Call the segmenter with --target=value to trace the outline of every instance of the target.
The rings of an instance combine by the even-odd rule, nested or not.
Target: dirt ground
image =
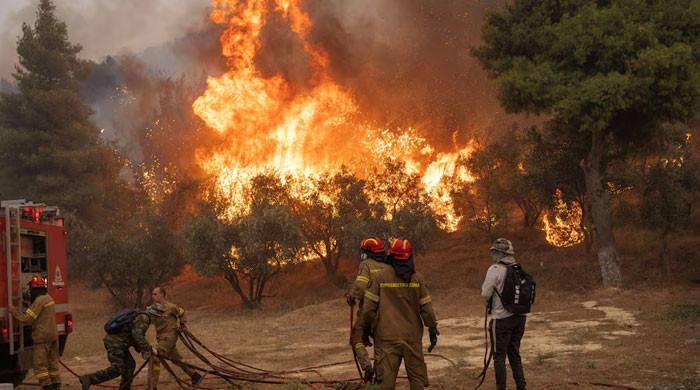
[[[694,305],[700,300],[700,286],[688,285],[666,290],[597,290],[582,294],[543,293],[527,323],[527,331],[522,344],[527,378],[531,389],[597,389],[603,387],[584,384],[588,382],[623,385],[638,389],[700,389],[700,325],[697,313],[691,312],[688,318],[674,316],[673,308],[683,304]],[[209,347],[236,360],[271,370],[284,370],[349,360],[352,354],[347,346],[349,311],[343,299],[328,296],[326,301],[291,310],[270,310],[255,312],[196,309],[189,312],[190,329]],[[441,335],[435,352],[451,360],[456,365],[436,356],[426,357],[433,389],[472,389],[476,382],[474,378],[480,370],[484,347],[483,314],[476,289],[449,289],[433,295],[440,322]],[[75,332],[69,341],[64,362],[79,373],[86,373],[106,365],[106,356],[101,345],[102,325],[109,312],[105,295],[93,294],[91,300],[75,299],[71,305],[75,318]],[[352,363],[321,370],[323,377],[336,379],[356,377],[356,371]],[[265,387],[242,384],[242,388],[299,388],[292,384]],[[230,387],[219,381],[206,379],[205,387]],[[66,373],[64,378],[69,387],[78,387],[77,379]],[[493,388],[493,373],[491,369],[483,388]],[[80,289],[73,294],[86,298],[89,292]],[[174,384],[158,386],[162,389],[177,388]],[[135,383],[144,383],[145,375],[141,374]],[[185,353],[189,361],[196,362],[191,354]],[[405,381],[398,388],[407,388]]]
[[[623,389],[604,385],[614,385],[643,390],[699,390],[700,383],[700,231],[674,241],[671,247],[670,274],[662,275],[656,259],[658,246],[653,237],[643,232],[621,230],[618,236],[622,255],[620,261],[627,288],[622,290],[602,289],[595,259],[581,245],[571,248],[552,248],[534,236],[513,236],[518,259],[538,282],[538,298],[532,314],[528,318],[522,349],[528,389]],[[348,344],[349,314],[338,280],[351,280],[357,265],[347,261],[336,280],[327,280],[319,263],[308,263],[292,267],[273,284],[262,310],[250,311],[241,308],[237,297],[222,278],[204,278],[187,268],[169,287],[169,298],[188,310],[190,330],[208,346],[232,359],[269,370],[280,371],[337,362],[347,362],[318,371],[326,379],[355,379],[357,374]],[[441,334],[435,353],[446,357],[426,356],[432,389],[473,389],[480,371],[485,345],[483,325],[484,310],[478,290],[488,264],[488,242],[458,235],[441,239],[433,253],[416,257],[417,268],[427,279],[439,321]],[[92,290],[74,284],[70,291],[70,308],[74,318],[74,333],[69,339],[63,361],[80,374],[106,367],[107,361],[102,344],[103,324],[115,310],[104,290]],[[207,376],[203,386],[210,389],[304,389],[298,383],[270,386],[241,384],[232,385]],[[79,389],[77,379],[64,371],[66,388]],[[494,389],[492,367],[482,389]],[[180,345],[180,350],[190,363],[199,362]],[[160,390],[178,388],[171,382],[158,385]],[[147,377],[142,373],[134,383],[143,384]],[[318,379],[317,374],[307,374],[306,379]],[[397,388],[408,388],[403,380]],[[27,382],[35,381],[29,374]]]

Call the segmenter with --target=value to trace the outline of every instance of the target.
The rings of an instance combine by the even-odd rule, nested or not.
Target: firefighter
[[[411,390],[419,390],[429,385],[427,370],[422,349],[423,325],[429,328],[430,342],[429,353],[436,346],[438,334],[437,323],[431,302],[431,298],[421,274],[416,272],[410,242],[406,240],[395,240],[389,250],[388,262],[393,268],[378,273],[365,292],[365,296],[362,321],[363,327],[363,337],[368,340],[373,334],[375,347],[375,361],[377,380],[382,389],[394,389],[399,368],[403,359],[406,368]]]
[[[83,390],[89,389],[91,385],[102,383],[120,376],[119,390],[130,390],[134,374],[135,362],[129,350],[130,346],[141,353],[143,359],[147,360],[153,355],[157,355],[157,350],[146,341],[146,333],[153,318],[161,314],[154,310],[136,312],[135,316],[120,326],[118,330],[113,333],[108,333],[103,339],[104,344],[110,364],[108,368],[89,374],[80,376],[79,380]]]
[[[152,297],[153,303],[148,309],[162,314],[154,318],[154,324],[156,331],[156,347],[159,357],[164,357],[175,360],[174,363],[180,367],[190,378],[193,386],[197,386],[202,379],[201,375],[188,367],[177,362],[183,360],[177,348],[178,330],[186,327],[185,310],[166,300],[166,290],[162,287],[155,287],[152,292]],[[159,359],[155,359],[153,367],[154,369],[154,384],[157,385],[161,367]]]
[[[358,274],[351,288],[350,292],[346,295],[347,299],[347,303],[351,306],[358,304],[357,313],[357,318],[351,330],[350,343],[358,362],[364,373],[364,379],[368,384],[372,379],[374,372],[372,362],[367,351],[366,346],[371,346],[371,344],[366,345],[363,341],[363,331],[361,319],[365,290],[372,280],[375,274],[383,270],[391,268],[386,262],[386,254],[382,240],[377,237],[371,237],[360,241],[361,255],[361,261],[358,268]]]
[[[10,306],[9,311],[19,322],[31,323],[32,327],[33,353],[33,369],[35,377],[44,390],[60,390],[61,383],[59,365],[58,338],[56,325],[54,301],[47,291],[47,284],[44,278],[39,276],[34,276],[29,283],[31,304],[25,313],[21,313],[14,307]]]

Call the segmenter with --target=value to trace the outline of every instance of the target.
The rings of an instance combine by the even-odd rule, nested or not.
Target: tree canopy
[[[489,16],[483,28],[484,45],[474,50],[474,54],[496,80],[500,103],[509,112],[526,112],[543,116],[552,131],[549,136],[588,145],[581,163],[591,204],[591,215],[595,230],[599,258],[604,286],[621,286],[622,280],[613,233],[606,174],[610,156],[619,157],[658,134],[663,124],[688,120],[696,114],[700,100],[700,4],[695,0],[554,1],[522,0],[508,3],[504,10]]]
[[[69,42],[66,24],[58,20],[55,15],[55,7],[50,0],[42,0],[39,5],[34,26],[23,25],[17,48],[19,63],[14,74],[19,92],[0,95],[0,167],[0,179],[3,198],[28,198],[56,204],[83,217],[95,219],[102,205],[109,202],[109,188],[115,181],[119,167],[118,160],[111,148],[100,141],[99,131],[90,120],[91,110],[81,95],[82,80],[87,77],[90,67],[88,63],[78,58],[81,47]]]

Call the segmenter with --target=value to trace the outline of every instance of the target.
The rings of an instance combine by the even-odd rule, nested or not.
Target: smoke
[[[80,57],[98,61],[106,56],[141,52],[167,43],[202,25],[208,11],[208,0],[119,0],[54,0],[58,18],[67,23],[70,40],[83,46]],[[8,78],[11,74],[17,61],[16,48],[17,39],[21,34],[21,26],[23,22],[30,24],[34,23],[38,0],[16,0],[12,5],[0,11],[0,20],[4,16],[0,29],[0,77]],[[160,63],[166,66],[172,62]]]
[[[432,144],[446,146],[452,142],[452,135],[456,130],[463,136],[462,143],[478,128],[491,127],[507,120],[497,103],[493,86],[477,62],[470,54],[470,48],[479,45],[481,26],[487,13],[501,6],[504,1],[482,0],[448,0],[431,2],[417,0],[305,0],[302,5],[312,19],[311,43],[323,49],[329,55],[331,75],[337,82],[352,92],[366,118],[382,126],[405,128],[409,126],[419,127]],[[265,75],[282,75],[294,85],[302,87],[309,82],[305,54],[298,37],[288,31],[289,27],[276,16],[269,19],[262,35],[262,46],[255,61]]]

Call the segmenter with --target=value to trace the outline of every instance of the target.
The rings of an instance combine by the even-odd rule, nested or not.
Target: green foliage
[[[72,219],[70,239],[74,241],[70,255],[75,256],[73,269],[81,278],[92,281],[93,287],[102,285],[106,287],[116,304],[122,307],[142,307],[147,301],[152,288],[166,283],[179,274],[185,262],[182,246],[179,238],[161,209],[157,205],[150,202],[144,192],[139,192],[129,188],[123,188],[121,196],[128,204],[113,213],[109,227],[97,229],[76,219]]]
[[[619,159],[647,143],[664,130],[663,124],[690,120],[697,115],[700,101],[700,3],[694,0],[557,1],[522,0],[508,3],[503,11],[489,16],[483,28],[484,45],[472,52],[496,80],[500,103],[509,112],[525,112],[540,115],[545,120],[550,140],[572,146],[583,144],[582,164],[592,217],[598,241],[598,254],[604,286],[620,286],[622,278],[618,265],[610,211],[607,170],[612,159]]]
[[[343,170],[334,174],[327,174],[312,180],[311,191],[303,195],[297,210],[298,215],[305,222],[300,225],[307,246],[323,263],[327,276],[331,277],[336,274],[342,256],[353,257],[357,252],[357,246],[359,242],[371,229],[375,216],[373,216],[369,199],[365,191],[366,182]]]
[[[670,268],[667,258],[668,246],[668,240],[673,233],[685,229],[690,223],[692,207],[694,198],[700,188],[700,167],[692,156],[690,139],[681,134],[681,138],[668,142],[666,150],[657,155],[656,160],[645,173],[642,179],[641,220],[644,226],[659,232],[662,244],[661,255],[662,262],[668,272]]]
[[[292,211],[289,184],[283,184],[278,176],[271,174],[261,174],[252,179],[250,187],[246,190],[245,199],[249,212],[227,219],[221,217],[231,205],[230,200],[219,196],[212,196],[207,202],[202,204],[198,215],[191,220],[185,231],[188,255],[198,271],[208,275],[223,275],[248,309],[260,307],[268,283],[283,270],[286,265],[299,261],[306,255],[300,220]]]
[[[401,238],[410,240],[413,245],[414,252],[419,253],[426,249],[439,230],[438,224],[439,218],[430,206],[430,199],[422,188],[420,178],[416,173],[409,170],[404,161],[389,158],[385,160],[381,169],[374,173],[366,188],[371,202],[371,208],[373,217],[371,229],[368,229],[367,233],[389,238]]]
[[[695,112],[700,96],[700,38],[696,32],[700,23],[700,5],[693,0],[600,2],[587,1],[545,2],[529,0],[510,3],[503,13],[491,15],[482,31],[486,45],[473,51],[483,65],[497,78],[500,99],[506,109],[512,112],[526,111],[538,114],[547,114],[576,130],[608,130],[618,132],[635,129],[635,135],[662,122],[687,119]]]
[[[472,184],[455,188],[452,193],[458,214],[471,223],[473,227],[488,234],[490,238],[495,238],[497,226],[506,223],[507,213],[506,205],[510,189],[506,187],[508,179],[513,173],[509,171],[509,165],[504,163],[512,153],[502,144],[496,142],[479,149],[468,158],[458,161],[463,165],[478,179]]]
[[[0,165],[0,180],[3,198],[31,198],[61,206],[66,210],[92,221],[98,221],[116,177],[118,168],[118,161],[110,148],[100,142],[98,130],[90,121],[91,110],[81,96],[81,82],[86,76],[89,69],[88,64],[77,57],[80,47],[69,42],[65,23],[58,21],[54,13],[54,6],[50,0],[42,0],[39,4],[35,26],[23,25],[23,33],[18,42],[19,65],[14,75],[19,91],[15,93],[0,95]]]

